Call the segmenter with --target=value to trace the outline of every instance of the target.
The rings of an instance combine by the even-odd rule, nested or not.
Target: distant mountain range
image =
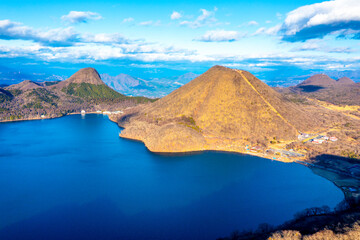
[[[101,74],[102,80],[109,86],[115,90],[123,94],[131,96],[159,97],[163,97],[179,87],[189,82],[200,75],[191,73],[187,73],[181,76],[166,78],[155,78],[150,80],[146,80],[139,78],[134,77],[126,74],[120,74],[116,76],[111,76],[108,74]]]
[[[112,76],[109,74],[105,73],[100,75],[105,84],[122,94],[130,96],[144,96],[154,98],[162,97],[168,94],[180,86],[187,83],[197,77],[199,74],[187,73],[183,75],[164,78],[159,78],[147,79],[147,80],[122,73],[116,76]],[[67,80],[68,76],[62,76],[54,74],[38,73],[31,73],[19,71],[6,67],[0,66],[0,87],[5,87],[11,85],[17,84],[26,80],[41,84],[44,82],[61,81]]]

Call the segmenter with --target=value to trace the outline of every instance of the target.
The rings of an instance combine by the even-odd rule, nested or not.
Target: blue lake
[[[56,119],[7,123],[0,123],[0,239],[214,239],[228,235],[235,230],[255,229],[260,223],[280,224],[292,218],[293,214],[306,208],[326,205],[333,207],[344,198],[343,193],[332,183],[312,173],[310,169],[298,164],[288,164],[246,155],[212,152],[207,152],[181,156],[166,156],[150,153],[142,143],[119,138],[120,127],[101,115],[74,115]]]

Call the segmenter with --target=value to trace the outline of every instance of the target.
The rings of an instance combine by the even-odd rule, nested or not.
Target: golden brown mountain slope
[[[315,127],[318,122],[299,105],[293,103],[288,100],[248,72],[219,66],[215,66],[202,75],[163,98],[147,106],[127,111],[117,122],[126,129],[121,132],[122,137],[140,140],[152,151],[159,152],[177,152],[213,149],[225,149],[229,145],[244,146],[248,144],[257,144],[266,145],[270,140],[277,139],[286,140],[295,139],[299,131],[305,131]]]

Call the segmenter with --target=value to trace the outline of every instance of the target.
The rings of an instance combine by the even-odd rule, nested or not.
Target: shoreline
[[[134,141],[141,142],[149,152],[153,154],[166,155],[170,156],[173,155],[182,155],[197,154],[205,152],[218,152],[238,154],[243,155],[247,155],[280,162],[287,163],[294,163],[302,165],[310,169],[317,168],[327,172],[332,173],[343,175],[356,181],[360,181],[360,177],[352,176],[352,173],[342,171],[338,169],[331,168],[317,164],[312,163],[310,158],[306,157],[297,158],[278,156],[274,157],[272,154],[271,156],[264,153],[258,152],[253,152],[250,150],[230,149],[226,148],[213,148],[209,147],[202,149],[191,151],[165,152],[158,152],[152,151],[146,146],[145,142],[140,139],[136,139],[128,137],[122,136],[120,131],[119,137],[129,140]],[[20,119],[12,120],[1,120],[0,123],[7,123],[25,121],[39,120],[48,119],[54,119],[68,116],[73,115],[81,115],[81,112],[74,112],[61,116],[57,117],[37,118]],[[115,116],[118,114],[105,114],[111,122],[115,122],[120,129],[125,129],[119,125]],[[92,112],[88,112],[85,114],[94,114],[105,115],[102,113]],[[328,180],[334,183],[338,180],[328,178]],[[339,189],[343,191],[342,186],[339,186],[336,184]]]
[[[27,121],[40,120],[51,119],[55,119],[72,115],[81,115],[81,112],[72,112],[74,113],[69,113],[61,116],[55,117],[42,117],[26,118],[22,119],[6,120],[0,120],[0,123],[9,123],[14,122]],[[104,115],[103,113],[91,112],[86,112],[85,115],[88,114],[99,114]]]
[[[204,152],[216,152],[231,153],[236,154],[253,156],[273,161],[276,161],[284,163],[293,163],[301,165],[311,170],[314,174],[318,176],[326,179],[335,185],[344,195],[344,199],[350,204],[354,206],[360,206],[360,177],[354,176],[349,172],[345,171],[335,168],[323,166],[320,164],[313,163],[309,157],[297,158],[297,159],[289,157],[285,158],[278,158],[274,159],[273,157],[265,155],[264,153],[258,153],[247,151],[234,150],[226,149],[209,149],[211,148],[197,150],[193,151],[169,152],[156,152],[152,151],[146,146],[145,142],[139,139],[135,139],[128,137],[121,136],[121,132],[119,135],[121,138],[133,141],[141,142],[150,153],[154,154],[158,154],[168,156],[180,155],[195,154],[200,154]],[[339,181],[339,179],[344,179],[345,177],[348,181]],[[356,191],[348,190],[352,188],[357,189]],[[318,169],[323,172],[319,172],[315,170]],[[115,122],[114,120],[111,121]]]
[[[275,160],[273,156],[269,156],[263,153],[252,152],[247,150],[243,151],[239,150],[225,149],[217,148],[219,149],[207,148],[190,151],[178,151],[174,152],[162,151],[156,152],[158,151],[152,151],[146,146],[145,142],[140,139],[137,139],[129,137],[121,136],[121,132],[118,136],[124,139],[140,142],[145,146],[148,151],[155,154],[170,155],[176,155],[187,154],[203,152],[210,151],[216,152],[233,153],[247,155],[254,156],[262,158],[271,160],[272,161],[277,161],[285,163],[296,163],[301,164],[300,162],[304,162],[308,163],[310,159],[306,158],[294,158],[276,157]],[[113,119],[109,118],[110,120],[116,123],[118,123]]]
[[[184,154],[194,152],[214,151],[221,152],[235,153],[254,156],[276,161],[287,163],[291,163],[293,162],[305,165],[310,168],[313,164],[309,162],[311,160],[306,157],[302,158],[280,157],[269,156],[264,153],[251,152],[251,150],[246,150],[224,149],[220,148],[216,149],[209,148],[196,150],[197,151],[190,151],[168,152],[156,152],[152,151],[146,146],[145,142],[140,139],[136,139],[128,137],[122,136],[120,132],[119,137],[130,140],[141,142],[146,147],[149,152],[156,154],[165,154],[163,155],[170,154],[168,155],[175,154]],[[81,115],[81,112],[72,112],[74,113],[69,113],[65,115],[56,117],[48,117],[40,118],[42,117],[32,118],[21,119],[9,120],[0,120],[0,123],[7,123],[25,121],[39,120],[48,119],[54,119],[68,116],[73,115]],[[113,118],[115,114],[109,114],[111,115],[106,114],[109,120],[117,124],[119,128],[122,128],[117,122],[116,118]],[[91,112],[86,112],[86,114],[94,114],[105,115],[102,113],[98,113],[93,111]]]

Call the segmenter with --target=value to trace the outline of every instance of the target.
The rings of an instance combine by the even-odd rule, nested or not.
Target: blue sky
[[[262,0],[252,1],[164,1],[65,1],[6,1],[0,0],[0,70],[7,68],[14,70],[25,71],[31,74],[43,74],[70,75],[81,67],[92,66],[103,72],[112,74],[127,73],[141,77],[159,77],[175,75],[187,72],[201,73],[213,65],[218,64],[248,70],[268,82],[274,79],[285,82],[293,77],[324,71],[355,71],[359,69],[360,1],[352,0],[312,1],[308,0],[290,1],[281,0],[269,1]]]

